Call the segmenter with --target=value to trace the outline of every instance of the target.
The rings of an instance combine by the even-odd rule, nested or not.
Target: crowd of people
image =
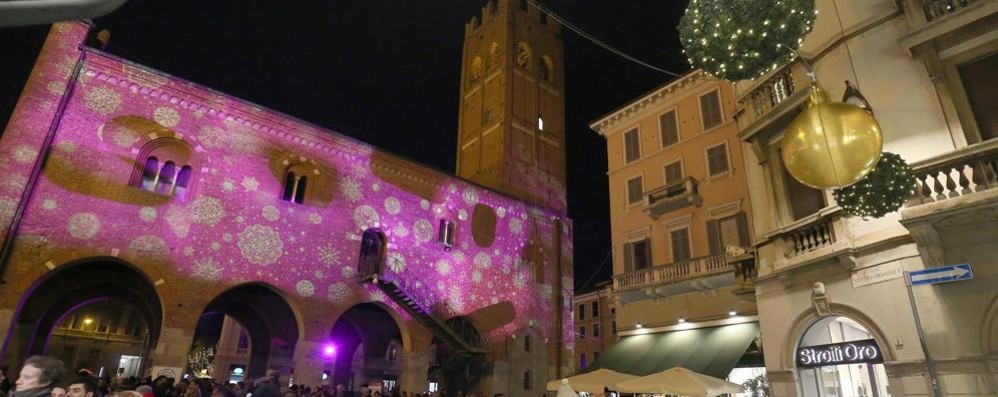
[[[342,384],[334,386],[323,385],[313,388],[302,385],[281,386],[279,372],[271,368],[263,378],[230,384],[210,379],[196,378],[179,380],[163,376],[140,378],[133,377],[113,378],[106,376],[95,376],[90,370],[82,369],[73,374],[66,370],[61,360],[45,356],[32,356],[25,361],[16,380],[11,383],[8,366],[0,368],[0,397],[448,397],[445,391],[430,393],[411,393],[395,390],[383,396],[381,392],[363,387],[357,392],[346,390]],[[456,397],[484,397],[484,395],[466,395],[459,391]],[[505,397],[499,393],[493,397]]]

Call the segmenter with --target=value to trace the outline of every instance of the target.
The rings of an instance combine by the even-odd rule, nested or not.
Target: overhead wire
[[[537,1],[538,0],[525,0],[533,5],[553,19],[557,21],[563,26],[593,43],[625,59],[648,68],[673,77],[682,77],[682,74],[663,69],[641,60],[622,51],[608,44],[586,32],[561,16]]]

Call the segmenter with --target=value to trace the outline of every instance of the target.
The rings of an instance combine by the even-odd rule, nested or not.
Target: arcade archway
[[[162,304],[153,284],[143,273],[131,265],[115,257],[86,259],[62,266],[39,280],[22,299],[12,327],[5,342],[3,351],[7,363],[15,367],[29,355],[45,354],[61,358],[71,369],[86,368],[113,376],[120,373],[126,375],[141,375],[148,363],[148,352],[158,341],[163,319]]]
[[[200,366],[195,363],[199,354],[208,354],[214,356],[220,350],[240,349],[240,345],[224,346],[224,344],[240,343],[239,338],[223,338],[226,317],[235,322],[231,325],[244,330],[249,340],[241,348],[249,351],[246,363],[234,362],[230,365],[244,365],[245,376],[252,378],[263,376],[268,368],[274,368],[280,370],[282,374],[288,374],[292,368],[294,351],[299,337],[298,320],[290,304],[273,287],[263,284],[255,283],[239,285],[224,292],[212,300],[203,311],[197,325],[191,351],[193,360],[189,361],[189,368]],[[203,363],[202,368],[212,368],[212,377],[215,368],[214,364]],[[225,378],[225,374],[219,374],[218,378]]]
[[[802,396],[815,397],[854,395],[877,397],[888,396],[888,378],[883,364],[884,356],[872,333],[856,320],[843,316],[830,316],[819,319],[809,326],[801,337],[796,353],[796,363]]]
[[[402,335],[397,322],[385,308],[373,303],[361,303],[350,308],[337,320],[330,333],[330,342],[335,348],[335,354],[325,366],[332,385],[342,384],[349,390],[358,391],[363,386],[371,385],[376,388],[381,388],[381,395],[388,395],[399,387],[403,358]]]

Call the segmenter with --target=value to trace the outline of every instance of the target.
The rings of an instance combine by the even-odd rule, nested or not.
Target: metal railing
[[[942,17],[948,14],[956,12],[972,4],[982,0],[920,0],[926,19],[929,22]]]
[[[695,258],[686,261],[676,262],[622,274],[614,276],[614,289],[618,291],[634,289],[677,282],[730,272],[736,270],[727,261],[727,256],[722,254]]]
[[[696,180],[690,176],[677,182],[659,187],[646,192],[647,203],[650,207],[661,201],[690,194],[696,194]]]
[[[906,205],[909,207],[945,200],[978,192],[998,187],[998,139],[972,145],[912,164],[916,180],[915,193]]]

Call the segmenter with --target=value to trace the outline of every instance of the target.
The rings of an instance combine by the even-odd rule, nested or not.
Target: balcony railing
[[[792,97],[796,93],[809,87],[806,68],[798,58],[794,60],[761,79],[755,81],[738,83],[739,92],[745,92],[738,100],[740,110],[735,116],[739,126],[743,130],[764,117],[780,105]]]
[[[734,271],[736,269],[728,263],[726,255],[712,255],[653,267],[614,276],[614,291],[624,291],[672,283],[725,273]]]
[[[950,199],[956,197],[963,196],[998,187],[998,140],[991,140],[952,151],[939,156],[921,161],[913,165],[916,181],[915,193],[909,202],[908,207]]]
[[[974,3],[982,0],[920,0],[922,8],[924,12],[927,21],[931,22],[948,14],[956,12]]]
[[[701,201],[697,189],[697,181],[690,176],[680,181],[654,189],[645,193],[646,197],[646,205],[645,212],[649,214],[652,218],[656,218],[661,214],[691,205],[699,205]]]
[[[823,217],[812,223],[801,226],[789,232],[787,236],[789,241],[788,248],[791,249],[791,256],[796,257],[819,249],[831,245],[835,242],[835,236],[833,230],[833,223],[831,217]]]

